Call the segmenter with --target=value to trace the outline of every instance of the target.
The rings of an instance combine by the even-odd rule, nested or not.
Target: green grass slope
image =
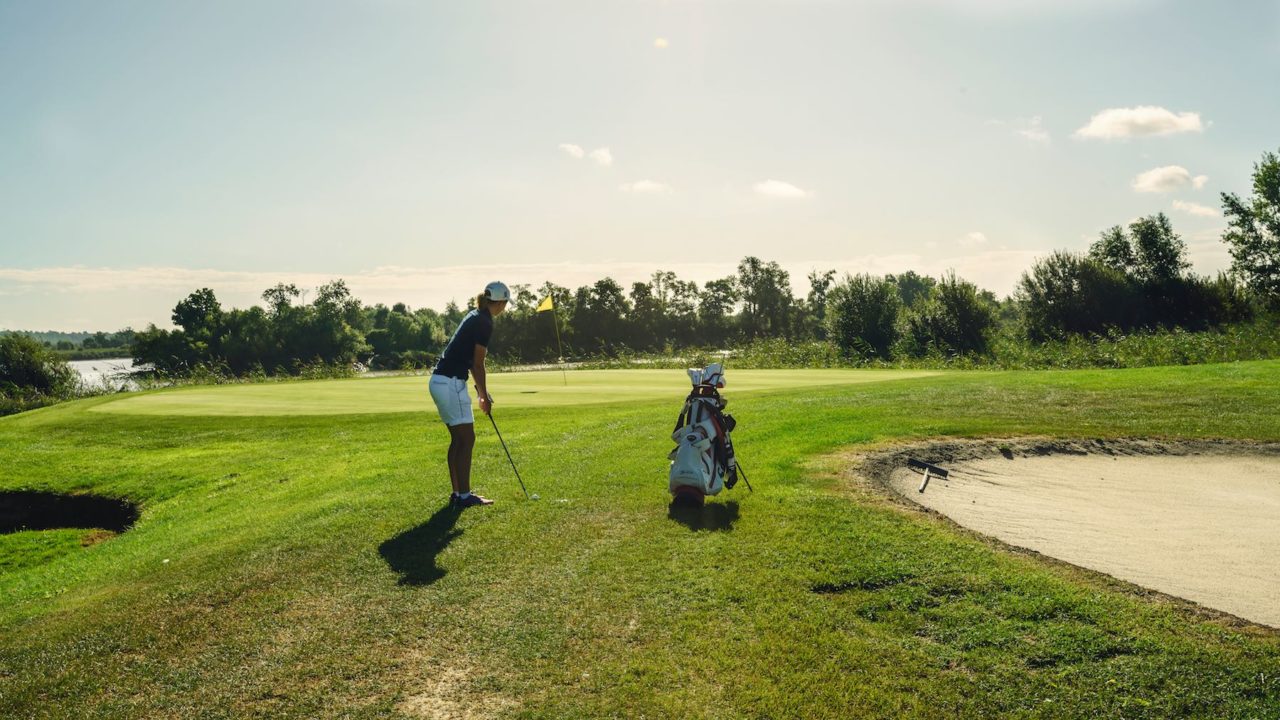
[[[920,437],[1002,435],[1209,437],[1280,440],[1280,362],[1115,371],[960,373],[867,382],[803,381],[801,373],[758,376],[758,386],[730,369],[727,395],[741,428],[734,438],[757,491],[731,490],[699,513],[669,515],[665,487],[669,432],[688,382],[677,372],[666,387],[607,397],[611,374],[603,372],[588,404],[541,402],[545,386],[521,399],[521,376],[493,376],[499,424],[537,502],[524,501],[488,424],[477,425],[475,485],[500,501],[493,507],[457,513],[444,508],[446,433],[424,404],[398,394],[425,395],[425,378],[273,385],[307,407],[287,416],[287,402],[233,388],[203,388],[76,402],[0,420],[1,486],[95,492],[134,498],[144,507],[136,529],[86,548],[71,541],[40,545],[41,561],[0,565],[0,717],[385,717],[391,715],[557,717],[1274,717],[1280,714],[1280,639],[1276,632],[1208,617],[1180,603],[1145,596],[1094,574],[1014,552],[887,500],[881,492],[839,472],[843,450]],[[345,414],[322,414],[309,398],[342,395]]]

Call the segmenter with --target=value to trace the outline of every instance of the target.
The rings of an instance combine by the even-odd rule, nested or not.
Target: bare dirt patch
[[[483,691],[475,681],[474,673],[457,667],[435,666],[412,682],[413,691],[395,706],[396,712],[411,717],[430,718],[434,720],[484,720],[511,715],[518,706],[516,702],[504,696]]]
[[[903,447],[864,459],[862,472],[902,497],[980,533],[1173,596],[1179,597],[1261,624],[1280,628],[1280,535],[1275,519],[1280,517],[1280,444],[1248,444],[1235,442],[1118,440],[1072,441],[1021,439],[1011,440],[939,442]],[[932,479],[924,493],[918,492],[923,473],[905,466],[908,456],[938,464],[951,471],[948,479]]]

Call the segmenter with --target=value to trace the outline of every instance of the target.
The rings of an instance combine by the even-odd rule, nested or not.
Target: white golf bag
[[[706,496],[718,494],[724,487],[732,488],[737,482],[739,471],[734,454],[730,433],[736,425],[734,419],[723,411],[728,402],[719,395],[719,389],[724,387],[723,370],[721,364],[715,363],[703,368],[692,368],[688,370],[693,386],[676,423],[672,438],[676,445],[670,454],[669,491],[678,502],[682,500],[701,504]]]

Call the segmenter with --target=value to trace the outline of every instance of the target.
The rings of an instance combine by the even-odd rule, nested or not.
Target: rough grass
[[[75,547],[0,575],[0,717],[362,717],[411,716],[630,717],[1273,717],[1280,713],[1280,639],[1275,632],[1217,618],[1084,571],[1012,551],[909,509],[843,471],[848,452],[900,440],[938,436],[1022,435],[1280,438],[1280,362],[1113,371],[976,373],[770,391],[726,389],[741,429],[734,438],[757,491],[733,490],[700,513],[668,513],[665,491],[667,437],[686,385],[679,376],[662,399],[630,397],[591,406],[502,404],[503,376],[492,379],[503,433],[537,502],[523,501],[493,433],[478,425],[476,484],[500,503],[458,514],[445,509],[444,430],[425,412],[292,416],[173,416],[88,412],[123,400],[99,397],[0,420],[6,487],[92,491],[138,499],[145,509],[136,529],[89,547]]]

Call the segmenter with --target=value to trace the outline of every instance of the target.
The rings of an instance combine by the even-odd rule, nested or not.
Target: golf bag
[[[738,470],[730,434],[736,425],[734,418],[723,412],[727,402],[719,393],[719,389],[724,387],[723,368],[718,362],[703,368],[692,368],[688,370],[693,387],[676,422],[672,437],[677,446],[670,453],[669,491],[677,501],[686,501],[701,504],[706,496],[718,494],[724,487],[733,488],[738,479]]]

